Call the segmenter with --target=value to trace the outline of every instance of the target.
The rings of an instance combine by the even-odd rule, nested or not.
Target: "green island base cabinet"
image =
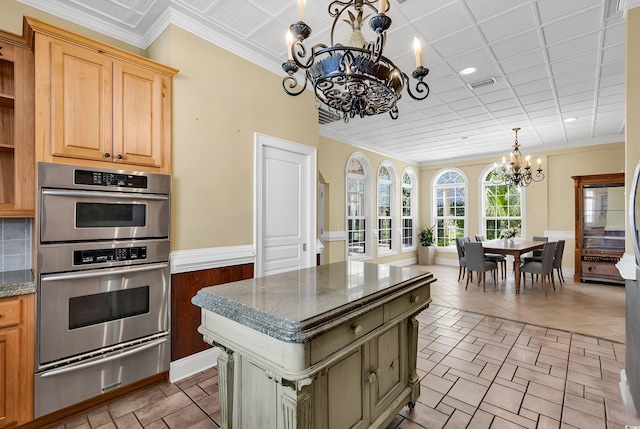
[[[304,429],[385,428],[404,406],[414,407],[420,393],[420,381],[416,371],[418,324],[416,316],[430,304],[430,285],[436,280],[432,274],[415,269],[353,261],[346,261],[201,289],[191,301],[201,308],[202,321],[199,330],[206,342],[221,349],[218,366],[222,428],[263,428]]]

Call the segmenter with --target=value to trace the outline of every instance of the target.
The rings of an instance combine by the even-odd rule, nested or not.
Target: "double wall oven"
[[[46,414],[169,369],[170,351],[169,307],[170,285],[169,259],[170,197],[171,178],[165,175],[47,163],[38,163],[37,253],[37,365],[35,379],[35,417]]]

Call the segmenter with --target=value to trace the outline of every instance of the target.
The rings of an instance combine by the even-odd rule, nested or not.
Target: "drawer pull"
[[[410,298],[410,302],[413,303],[417,302],[419,299],[419,295],[411,295]]]
[[[356,335],[360,335],[361,334],[363,329],[361,325],[352,325],[351,327],[351,331]]]

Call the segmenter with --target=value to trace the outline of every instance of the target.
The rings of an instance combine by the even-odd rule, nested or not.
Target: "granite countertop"
[[[20,270],[14,271],[0,272],[0,298],[15,296],[19,295],[35,293],[36,291],[36,283],[34,282],[33,275],[31,270]]]
[[[193,304],[278,339],[289,342],[304,342],[310,339],[315,328],[344,314],[365,311],[368,304],[406,289],[408,285],[429,283],[436,280],[431,273],[412,268],[353,261],[345,261],[310,268],[203,288],[192,299]]]

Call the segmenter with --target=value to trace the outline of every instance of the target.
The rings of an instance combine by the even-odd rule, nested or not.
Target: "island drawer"
[[[372,331],[383,324],[383,308],[379,307],[364,314],[354,319],[341,324],[325,333],[318,336],[311,341],[310,353],[311,365],[316,363],[361,337]]]
[[[16,325],[20,323],[21,309],[21,304],[20,300],[14,299],[0,301],[0,328]]]
[[[388,304],[389,310],[389,321],[413,308],[419,308],[423,304],[430,299],[430,284],[426,284],[416,289],[415,289],[392,301]]]

